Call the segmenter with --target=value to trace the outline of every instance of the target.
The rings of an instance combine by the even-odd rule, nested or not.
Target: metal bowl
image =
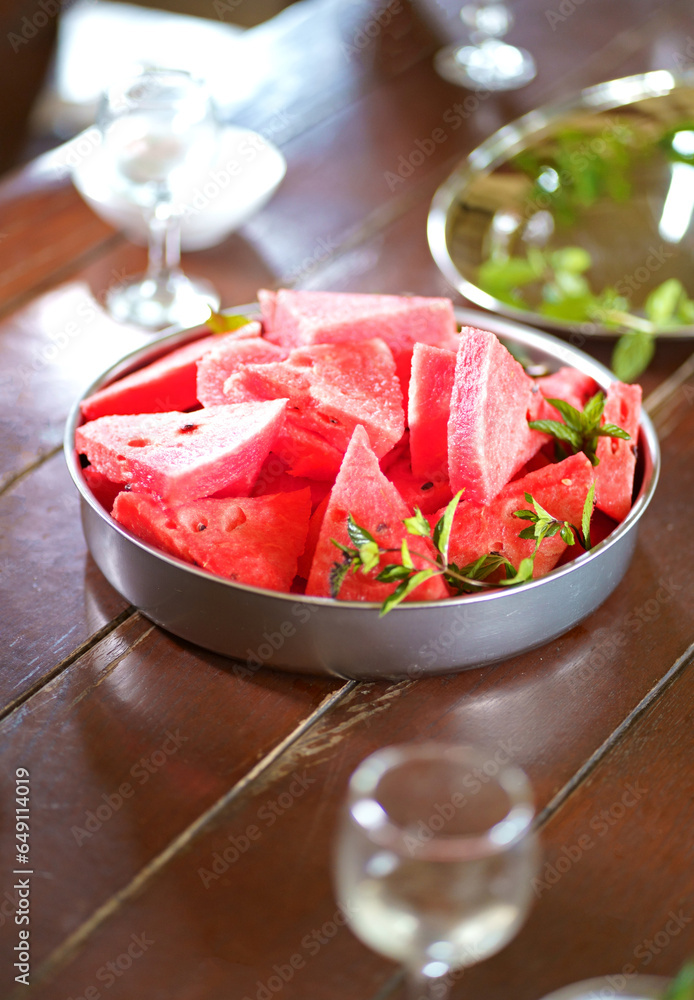
[[[546,996],[543,1000],[598,1000],[603,997],[621,997],[625,1000],[662,1000],[669,982],[666,978],[648,976],[615,974],[611,976],[601,977],[583,981],[564,987]]]
[[[536,312],[537,300],[528,299],[528,309],[499,300],[479,285],[478,268],[495,248],[511,254],[523,254],[530,242],[550,250],[577,245],[589,251],[593,263],[586,276],[596,294],[610,285],[629,297],[633,308],[642,308],[649,292],[670,277],[679,278],[690,296],[694,296],[694,214],[689,192],[694,184],[694,164],[678,163],[677,170],[659,150],[658,139],[669,130],[685,123],[688,135],[694,127],[694,72],[677,76],[662,70],[603,83],[586,89],[570,99],[536,109],[497,131],[466,157],[435,193],[428,218],[428,241],[433,258],[444,276],[467,300],[496,313],[561,331],[615,337],[615,328],[595,322],[576,322]],[[618,129],[626,129],[654,155],[630,164],[631,195],[624,202],[602,195],[571,222],[557,223],[546,194],[532,194],[533,182],[512,160],[520,153],[531,154],[544,164],[549,142],[570,130],[582,138],[570,154],[565,151],[569,173],[575,177],[604,154],[606,140],[621,134]],[[694,327],[667,328],[666,336],[694,336]],[[557,190],[565,182],[553,169]]]
[[[230,582],[156,550],[135,537],[107,514],[84,482],[74,444],[75,429],[81,421],[80,401],[76,401],[66,425],[65,453],[69,470],[81,497],[83,530],[92,556],[110,584],[147,617],[179,637],[242,662],[235,669],[245,675],[267,665],[278,669],[359,679],[376,678],[401,679],[454,672],[498,661],[542,645],[568,630],[590,614],[607,598],[623,577],[634,550],[639,521],[654,494],[659,470],[659,447],[654,429],[646,414],[641,417],[637,495],[628,517],[609,537],[589,552],[538,580],[519,587],[439,601],[408,603],[379,619],[379,605],[285,594]],[[535,362],[552,370],[569,364],[592,376],[604,388],[614,379],[606,368],[582,352],[549,335],[500,318],[460,309],[455,312],[461,325],[484,325]],[[201,334],[199,330],[172,334],[132,354],[108,370],[84,393],[84,397],[117,378]],[[256,307],[240,307],[245,314]]]

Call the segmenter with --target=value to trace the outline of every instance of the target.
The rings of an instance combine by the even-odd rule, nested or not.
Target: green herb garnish
[[[525,498],[532,508],[514,512],[515,516],[532,523],[519,532],[519,537],[536,541],[532,554],[522,560],[517,570],[510,561],[498,553],[483,554],[474,562],[461,568],[447,558],[453,519],[463,491],[458,491],[432,530],[430,524],[417,507],[414,516],[403,520],[409,536],[431,538],[437,553],[435,558],[420,552],[412,552],[405,537],[399,549],[380,547],[372,534],[356,523],[348,514],[347,531],[351,547],[332,539],[333,544],[342,552],[342,560],[333,564],[330,573],[330,595],[336,598],[348,572],[374,573],[385,554],[398,552],[402,562],[386,564],[374,577],[376,581],[396,584],[395,590],[382,602],[380,616],[387,614],[425,581],[439,575],[456,594],[469,593],[483,589],[522,584],[532,578],[535,557],[544,539],[560,533],[567,546],[575,544],[574,534],[585,549],[590,548],[589,526],[593,507],[594,483],[588,492],[584,506],[581,529],[564,521],[558,521],[535,501],[531,494],[525,492]],[[486,578],[502,568],[506,576],[495,583],[489,583]],[[416,568],[412,555],[425,564],[424,568]]]
[[[663,1000],[694,1000],[694,960],[688,960],[679,972],[669,985],[664,995]]]
[[[586,404],[583,411],[579,411],[566,401],[548,397],[547,402],[557,409],[564,419],[564,423],[550,419],[529,421],[529,427],[533,430],[552,435],[568,455],[583,451],[595,467],[600,463],[596,453],[598,437],[613,437],[629,440],[630,436],[627,432],[611,423],[600,424],[605,402],[604,392],[598,391]]]
[[[215,334],[222,334],[233,331],[247,325],[252,320],[248,317],[243,315],[228,315],[210,310],[210,315],[205,325]]]

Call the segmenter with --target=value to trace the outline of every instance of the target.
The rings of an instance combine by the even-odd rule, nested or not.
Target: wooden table
[[[48,156],[7,179],[0,186],[0,290],[2,665],[0,676],[3,805],[0,916],[2,996],[52,1000],[268,1000],[397,999],[402,987],[397,969],[365,948],[341,924],[328,877],[336,809],[350,773],[366,754],[389,742],[436,738],[503,746],[529,774],[536,788],[545,858],[537,903],[523,932],[504,952],[465,974],[454,995],[482,1000],[534,1000],[562,984],[597,974],[672,973],[692,949],[694,938],[693,794],[694,630],[692,495],[694,488],[694,361],[690,342],[663,342],[643,383],[663,447],[663,479],[642,528],[632,568],[613,596],[590,619],[539,651],[461,675],[388,685],[305,678],[266,671],[240,678],[229,661],[176,640],[144,619],[107,585],[85,550],[74,491],[59,450],[62,428],[71,399],[105,366],[146,338],[107,319],[99,305],[107,285],[142,268],[144,253],[96,219]],[[432,192],[458,159],[493,130],[539,103],[611,77],[692,62],[694,28],[687,3],[650,0],[518,0],[513,38],[536,53],[540,72],[533,85],[505,96],[474,97],[463,123],[400,183],[385,179],[467,94],[439,80],[431,68],[432,51],[456,34],[455,5],[432,4],[429,26],[401,0],[390,7],[401,12],[372,39],[355,33],[375,16],[362,6],[331,0],[312,0],[247,35],[258,68],[255,95],[237,119],[273,137],[290,162],[286,181],[270,205],[221,247],[189,256],[186,267],[215,281],[227,306],[253,299],[257,287],[288,285],[341,290],[450,294],[426,250],[425,219]],[[31,807],[30,987],[13,983],[18,939],[14,818],[15,772],[30,771]],[[586,347],[605,360],[610,345],[592,340]]]

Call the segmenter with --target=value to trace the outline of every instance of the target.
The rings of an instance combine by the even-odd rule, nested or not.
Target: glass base
[[[535,62],[531,54],[525,50],[496,40],[488,40],[478,46],[468,45],[464,46],[452,45],[441,50],[436,54],[434,62],[435,68],[441,77],[452,83],[472,89],[485,89],[491,91],[501,91],[517,89],[527,84],[535,78],[537,71]]]
[[[105,302],[107,311],[117,321],[138,326],[154,331],[174,325],[186,327],[202,323],[208,318],[210,309],[216,310],[221,302],[219,296],[210,283],[203,280],[193,280],[176,270],[158,280],[145,276],[127,284],[114,287],[108,291]]]

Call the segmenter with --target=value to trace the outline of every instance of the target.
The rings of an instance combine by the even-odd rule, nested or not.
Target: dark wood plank
[[[124,885],[219,800],[232,795],[235,785],[253,771],[255,766],[328,703],[345,682],[265,672],[250,679],[237,676],[228,659],[203,652],[169,636],[137,614],[103,639],[44,689],[0,724],[3,774],[8,781],[20,765],[31,771],[33,840],[32,866],[37,873],[33,902],[37,915],[53,913],[55,920],[38,919],[32,931],[32,950],[37,962]],[[0,981],[9,982],[11,950],[2,949]],[[13,830],[6,823],[2,836],[6,858],[12,853]],[[3,873],[2,893],[13,885]]]
[[[58,454],[32,473],[18,482],[0,498],[0,632],[3,638],[2,667],[0,674],[0,713],[43,681],[60,663],[128,607],[127,602],[111,588],[87,554],[80,521],[78,495],[69,477],[62,454]]]
[[[585,762],[603,755],[625,719],[668,689],[667,672],[694,654],[689,626],[694,618],[694,583],[689,569],[694,552],[686,498],[694,487],[694,462],[687,461],[694,432],[694,407],[685,405],[665,438],[663,481],[650,515],[645,518],[633,566],[615,594],[587,622],[542,649],[494,667],[389,687],[361,684],[273,764],[263,781],[252,783],[179,854],[165,859],[144,885],[134,881],[114,915],[105,911],[70,942],[64,958],[73,959],[37,997],[82,991],[94,982],[95,970],[125,950],[131,934],[145,932],[155,943],[108,996],[125,997],[134,993],[185,996],[195,983],[205,998],[254,997],[296,953],[306,962],[283,988],[283,997],[372,996],[391,974],[391,965],[369,953],[335,923],[336,908],[329,882],[329,857],[338,801],[353,768],[366,754],[387,743],[434,738],[476,742],[512,757],[527,770],[535,786],[538,808],[560,805]],[[314,781],[295,806],[291,791],[294,773],[305,768]],[[271,823],[262,807],[271,801],[290,803],[285,813]],[[246,846],[236,859],[214,862],[230,844]],[[448,641],[446,636],[429,637],[427,654],[436,657],[436,644]],[[535,935],[536,946],[546,958],[541,936]],[[260,830],[257,839],[247,836],[251,826]],[[553,947],[560,961],[561,941]],[[677,837],[690,837],[682,826]]]

